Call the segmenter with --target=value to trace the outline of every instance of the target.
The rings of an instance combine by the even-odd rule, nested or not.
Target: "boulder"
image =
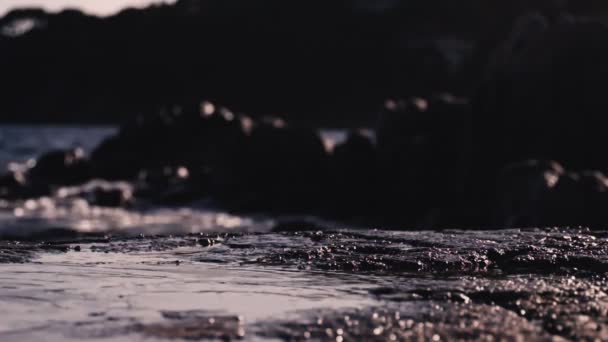
[[[465,190],[464,185],[469,166],[470,148],[469,134],[470,130],[470,112],[467,100],[448,95],[439,95],[427,99],[421,98],[413,98],[406,100],[388,100],[380,115],[377,130],[378,158],[378,169],[381,189],[380,196],[384,207],[391,213],[398,213],[404,219],[403,224],[414,225],[431,210],[443,207],[453,207],[461,203]]]
[[[135,184],[135,197],[146,200],[156,204],[171,205],[180,205],[200,198],[209,195],[209,188],[208,179],[200,176],[192,177],[191,172],[186,166],[167,166],[157,169],[147,169],[141,171]]]
[[[138,117],[121,128],[119,134],[104,141],[92,154],[92,161],[95,175],[100,178],[114,180],[131,180],[136,178],[142,170],[151,170],[184,166],[196,174],[205,169],[218,173],[219,169],[226,170],[221,165],[229,164],[241,146],[245,135],[236,115],[226,109],[206,101],[186,108],[177,107],[167,110],[162,110],[153,115]]]
[[[495,172],[508,162],[525,159],[547,159],[558,160],[571,170],[578,171],[591,169],[608,170],[608,158],[604,152],[608,142],[604,129],[608,124],[608,107],[601,85],[608,76],[608,27],[601,23],[574,19],[565,15],[551,21],[539,14],[529,14],[522,17],[516,24],[509,38],[497,49],[475,102],[475,139],[479,160],[493,164]]]
[[[354,213],[369,216],[376,213],[378,188],[377,167],[377,152],[375,144],[370,136],[369,132],[358,130],[353,130],[348,133],[347,138],[343,143],[334,147],[331,156],[331,168],[332,186],[328,189],[336,199],[331,209],[341,215],[345,215],[352,219]]]
[[[27,174],[28,183],[31,185],[74,185],[83,183],[90,179],[90,167],[89,162],[85,159],[83,150],[79,148],[76,149],[52,151],[41,156],[36,162],[35,166],[30,169]]]
[[[264,118],[256,123],[245,147],[247,152],[243,160],[240,178],[246,180],[248,192],[256,195],[260,202],[256,205],[269,210],[293,210],[298,211],[321,207],[320,203],[328,181],[328,156],[322,141],[318,133],[312,129],[288,125],[282,120],[278,118]]]
[[[564,169],[559,163],[551,161],[527,160],[522,162],[512,163],[506,166],[498,175],[498,183],[496,189],[495,216],[495,225],[500,228],[515,227],[534,227],[542,224],[547,215],[546,211],[552,206],[557,205],[557,201],[561,196],[556,196],[554,190],[560,182],[560,192],[566,191],[569,177]],[[556,204],[548,204],[553,200]]]
[[[10,172],[0,177],[0,199],[11,200],[24,199],[28,197],[32,193],[31,189],[27,186],[27,181],[25,175],[21,172]],[[44,188],[43,191],[39,191],[43,194],[47,192]]]
[[[510,164],[501,172],[497,194],[496,217],[495,226],[499,228],[528,227],[549,227],[560,226],[604,228],[608,225],[608,215],[605,210],[608,206],[608,179],[600,171],[568,172],[557,162],[531,160],[523,162]]]

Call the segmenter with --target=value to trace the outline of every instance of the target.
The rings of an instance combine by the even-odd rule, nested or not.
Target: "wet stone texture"
[[[373,272],[426,272],[430,274],[452,273],[459,274],[503,274],[527,272],[541,273],[586,273],[608,272],[608,245],[605,234],[582,229],[570,230],[548,229],[544,230],[460,231],[428,232],[389,232],[377,231],[355,232],[340,232],[292,233],[293,239],[301,242],[298,247],[268,253],[257,260],[262,264],[293,265],[304,268]]]
[[[529,229],[531,230],[406,232],[371,230],[347,230],[289,231],[272,233],[196,234],[173,236],[106,237],[90,241],[28,242],[1,242],[0,247],[0,262],[7,264],[34,261],[47,253],[141,256],[155,251],[176,268],[188,267],[188,274],[209,265],[228,272],[264,272],[262,278],[272,283],[274,278],[302,276],[317,289],[352,282],[341,295],[355,298],[349,307],[328,305],[324,308],[297,310],[285,307],[285,313],[252,320],[238,312],[222,313],[170,310],[159,311],[160,320],[149,322],[140,320],[96,323],[91,331],[83,325],[79,337],[114,337],[132,334],[159,339],[216,340],[252,339],[345,341],[354,340],[385,341],[417,340],[440,341],[450,340],[561,341],[573,340],[608,341],[608,232],[583,229],[554,229]],[[303,291],[290,282],[278,291],[296,297]],[[268,293],[252,289],[247,298]],[[315,297],[305,297],[303,293],[299,301],[313,301]]]
[[[0,241],[0,264],[9,263],[23,263],[31,261],[37,254],[45,252],[52,252],[57,253],[66,252],[69,250],[69,246],[63,243],[47,243],[43,242],[37,243],[31,243],[15,241]]]
[[[137,325],[133,327],[134,331],[141,333],[146,337],[159,338],[196,340],[199,339],[207,339],[228,340],[239,339],[245,337],[245,331],[240,317],[228,317],[204,315],[197,315],[191,312],[184,313],[174,312],[163,312],[163,317],[169,320],[169,323],[163,323],[144,325]]]
[[[497,306],[481,305],[469,305],[458,303],[435,303],[426,305],[421,303],[412,302],[398,306],[390,306],[378,308],[321,314],[316,319],[305,322],[293,322],[275,323],[261,334],[268,337],[278,336],[287,340],[327,340],[344,341],[348,340],[391,341],[412,340],[416,341],[477,340],[492,341],[496,339],[511,340],[551,340],[552,336],[539,327],[516,314]],[[404,316],[403,311],[408,312]]]

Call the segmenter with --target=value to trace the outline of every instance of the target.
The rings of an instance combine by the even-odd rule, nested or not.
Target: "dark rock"
[[[380,116],[377,129],[378,159],[382,203],[389,213],[399,213],[404,224],[413,225],[426,217],[433,209],[457,206],[464,193],[465,177],[468,171],[470,144],[469,138],[470,110],[466,100],[447,95],[427,99],[417,98],[400,101],[388,100]]]
[[[91,204],[104,207],[127,207],[132,205],[134,200],[131,192],[123,189],[109,189],[97,188],[92,192],[92,197]]]
[[[185,164],[192,170],[192,180],[200,185],[208,187],[207,192],[217,197],[230,196],[241,193],[246,185],[247,180],[242,174],[243,169],[248,166],[243,164],[248,152],[247,147],[250,143],[246,123],[250,120],[242,115],[234,113],[226,108],[214,105],[208,102],[203,102],[201,111],[204,118],[203,122],[205,126],[203,132],[196,134],[198,141],[191,145],[196,149],[189,154],[195,157]]]
[[[172,339],[195,340],[212,340],[229,341],[243,339],[245,336],[245,329],[241,318],[234,316],[203,316],[202,313],[190,312],[179,313],[175,312],[163,312],[162,315],[167,321],[161,323],[149,324],[139,324],[129,328],[129,332],[136,332],[142,334],[146,337],[154,339]]]
[[[208,177],[197,175],[191,178],[191,172],[186,166],[167,166],[157,169],[146,169],[141,171],[135,184],[135,196],[157,204],[170,205],[177,205],[187,203],[207,195],[209,190]]]
[[[565,171],[561,165],[552,161],[543,161],[532,160],[510,164],[499,174],[498,179],[495,223],[501,227],[530,227],[540,225],[543,207],[549,199],[551,190],[556,187],[562,176],[565,176]]]
[[[5,175],[0,176],[0,198],[11,200],[18,199],[23,199],[28,197],[31,193],[31,189],[27,187],[27,181],[25,175],[21,172],[11,172]],[[41,193],[45,193],[48,191],[41,191]]]
[[[561,176],[542,211],[546,218],[545,225],[578,226],[586,226],[596,228],[604,228],[608,223],[608,216],[605,211],[606,205],[608,200],[606,190],[607,182],[606,178],[601,172],[595,171],[591,172],[588,171],[580,173],[571,173]]]
[[[608,75],[608,68],[604,62],[608,57],[608,27],[596,22],[570,19],[565,15],[553,20],[539,14],[530,14],[520,18],[509,37],[496,52],[475,104],[475,135],[478,158],[487,166],[493,165],[495,170],[508,162],[530,158],[558,160],[569,169],[576,171],[591,169],[604,170],[608,168],[608,160],[603,149],[608,142],[604,131],[608,123],[608,117],[602,114],[607,108],[604,94],[598,84],[602,84]]]
[[[209,102],[193,104],[184,108],[176,107],[169,110],[162,110],[153,115],[140,116],[122,127],[119,134],[104,141],[92,154],[92,159],[95,175],[101,178],[113,180],[118,179],[133,180],[143,171],[153,174],[159,170],[164,174],[148,177],[148,182],[169,181],[172,175],[166,175],[164,170],[178,170],[182,166],[191,171],[190,176],[195,177],[203,176],[211,178],[210,183],[221,183],[233,172],[234,160],[238,160],[245,135],[237,116],[225,108],[217,106]]]
[[[95,177],[110,180],[122,180],[131,179],[135,177],[141,168],[133,156],[132,160],[129,151],[129,145],[119,136],[114,136],[104,140],[92,153],[91,158],[93,169],[93,173]]]
[[[180,141],[174,139],[175,134],[174,129],[176,117],[173,113],[167,113],[162,110],[153,115],[139,116],[122,127],[118,134],[105,140],[92,152],[91,159],[94,169],[94,175],[99,178],[110,180],[133,180],[142,169],[149,168],[163,167],[170,164],[180,153]]]
[[[608,179],[599,171],[588,171],[580,173],[567,172],[558,164],[554,162],[528,161],[509,165],[500,175],[497,196],[497,209],[496,226],[501,227],[567,226],[575,226],[604,227],[608,222],[608,215],[604,212],[607,203]]]
[[[185,166],[167,166],[159,169],[147,169],[140,172],[137,179],[137,181],[146,185],[144,186],[165,188],[176,185],[186,180],[190,177],[190,171]]]
[[[82,149],[72,149],[74,150],[56,151],[50,152],[40,157],[36,162],[35,166],[28,171],[28,182],[33,185],[75,185],[85,182],[90,179],[90,171],[89,164],[85,158],[84,153]]]
[[[377,153],[375,145],[371,138],[362,131],[350,131],[348,135],[346,141],[333,149],[331,157],[332,186],[329,191],[333,192],[336,199],[331,209],[334,215],[347,215],[353,219],[353,213],[370,216],[376,212],[378,190],[377,167]]]
[[[498,335],[505,340],[536,340],[540,341],[551,340],[551,334],[512,311],[495,305],[462,303],[444,298],[435,301],[414,297],[402,303],[393,303],[379,307],[369,307],[357,310],[322,310],[309,312],[305,320],[297,321],[288,321],[282,320],[265,323],[262,336],[271,339],[277,336],[284,340],[304,340],[308,339],[316,341],[354,340],[375,342],[390,341],[442,341],[455,339],[464,341],[475,340],[494,340]]]
[[[82,149],[73,149],[75,150],[57,151],[52,151],[40,157],[36,162],[29,165],[24,165],[23,169],[12,171],[8,174],[0,177],[0,198],[11,199],[25,199],[51,195],[51,193],[55,187],[80,184],[86,182],[90,177],[90,170],[88,161],[84,157]]]
[[[276,118],[267,118],[255,125],[246,145],[246,152],[239,178],[246,179],[246,186],[249,192],[261,199],[260,203],[250,203],[266,210],[287,210],[304,211],[314,208],[319,208],[319,203],[328,181],[328,155],[318,133],[311,129],[287,125],[283,120]]]

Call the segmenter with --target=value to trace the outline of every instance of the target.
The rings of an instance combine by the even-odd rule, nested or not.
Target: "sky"
[[[140,6],[144,6],[152,3],[165,2],[174,2],[175,0],[95,0],[0,0],[0,16],[2,16],[12,9],[14,8],[27,7],[42,7],[50,11],[57,11],[66,8],[79,8],[88,13],[99,15],[107,15],[115,13],[124,7],[131,6],[135,7]]]

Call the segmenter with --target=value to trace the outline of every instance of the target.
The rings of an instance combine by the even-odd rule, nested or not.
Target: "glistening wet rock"
[[[395,287],[373,289],[372,294],[384,300],[412,305],[424,306],[433,303],[457,303],[464,311],[473,310],[477,307],[488,306],[496,311],[507,312],[537,326],[545,334],[559,336],[576,340],[602,340],[608,337],[608,321],[605,315],[608,309],[607,295],[605,291],[607,280],[604,276],[598,277],[583,278],[572,276],[557,277],[551,276],[519,277],[510,276],[505,278],[487,279],[474,277],[416,280],[410,284],[404,283]],[[547,338],[536,337],[542,341]]]
[[[242,320],[238,317],[226,316],[214,316],[210,315],[202,316],[190,313],[162,312],[163,316],[167,318],[167,322],[152,324],[138,324],[130,328],[135,332],[142,334],[148,338],[163,339],[205,340],[220,340],[227,341],[245,338],[245,331]]]
[[[406,340],[443,341],[448,340],[467,341],[471,340],[492,341],[496,338],[511,340],[549,341],[553,336],[536,325],[515,313],[497,306],[483,305],[472,305],[449,302],[434,303],[429,301],[419,301],[405,304],[366,308],[360,310],[316,312],[309,313],[311,317],[302,322],[286,321],[279,321],[266,324],[262,324],[261,335],[270,338],[278,338],[291,341],[301,341],[310,339],[322,341],[343,341],[354,340],[377,341],[399,341]]]
[[[119,299],[141,303],[137,296],[151,294],[139,288],[123,299],[125,277],[118,270],[130,260],[136,260],[136,265],[124,270],[130,274],[145,273],[136,283],[155,280],[160,287],[171,272],[177,272],[177,283],[187,286],[186,298],[214,290],[210,284],[231,283],[238,272],[251,272],[272,283],[275,276],[282,276],[283,282],[268,285],[263,292],[247,292],[247,297],[264,296],[274,289],[279,298],[288,297],[288,303],[299,293],[314,287],[322,290],[340,283],[344,287],[328,296],[298,298],[298,303],[313,301],[320,310],[305,310],[253,321],[239,319],[238,304],[227,314],[161,308],[157,320],[151,321],[130,317],[95,315],[89,321],[72,326],[59,323],[45,331],[56,329],[81,338],[126,336],[132,334],[156,338],[228,339],[245,338],[340,340],[359,339],[376,341],[408,339],[443,340],[528,340],[532,341],[581,340],[605,340],[608,336],[608,297],[606,293],[608,269],[608,235],[604,230],[554,228],[550,229],[520,229],[485,231],[460,231],[456,230],[407,232],[375,230],[291,230],[283,232],[224,234],[189,234],[178,236],[146,235],[134,236],[117,235],[104,237],[64,235],[62,240],[49,243],[34,240],[0,244],[0,261],[7,263],[34,261],[44,253],[68,253],[63,260],[80,260],[88,271],[93,267],[87,260],[108,261],[107,270],[119,279]],[[64,264],[42,259],[41,263],[24,266],[62,268]],[[258,279],[247,277],[237,285],[248,287],[257,286]],[[338,296],[357,307],[332,306]],[[185,284],[182,277],[200,270],[201,274]],[[328,299],[332,305],[320,306],[319,298]],[[71,301],[68,294],[60,294],[64,301]],[[80,254],[69,246],[81,246]]]
[[[62,242],[56,242],[52,243],[42,242],[35,242],[2,240],[0,243],[0,264],[23,263],[31,262],[41,253],[66,253],[69,249],[69,244]]]
[[[548,229],[540,230],[525,230],[477,231],[470,232],[460,231],[430,232],[391,232],[379,231],[353,232],[285,233],[294,240],[294,245],[288,248],[282,246],[275,251],[271,249],[259,256],[257,262],[272,265],[280,265],[304,269],[312,269],[383,273],[388,274],[416,272],[426,272],[432,274],[481,274],[486,276],[494,273],[507,274],[525,272],[559,274],[573,272],[602,273],[608,271],[608,258],[604,255],[608,250],[608,241],[603,237],[598,237],[589,230]]]

